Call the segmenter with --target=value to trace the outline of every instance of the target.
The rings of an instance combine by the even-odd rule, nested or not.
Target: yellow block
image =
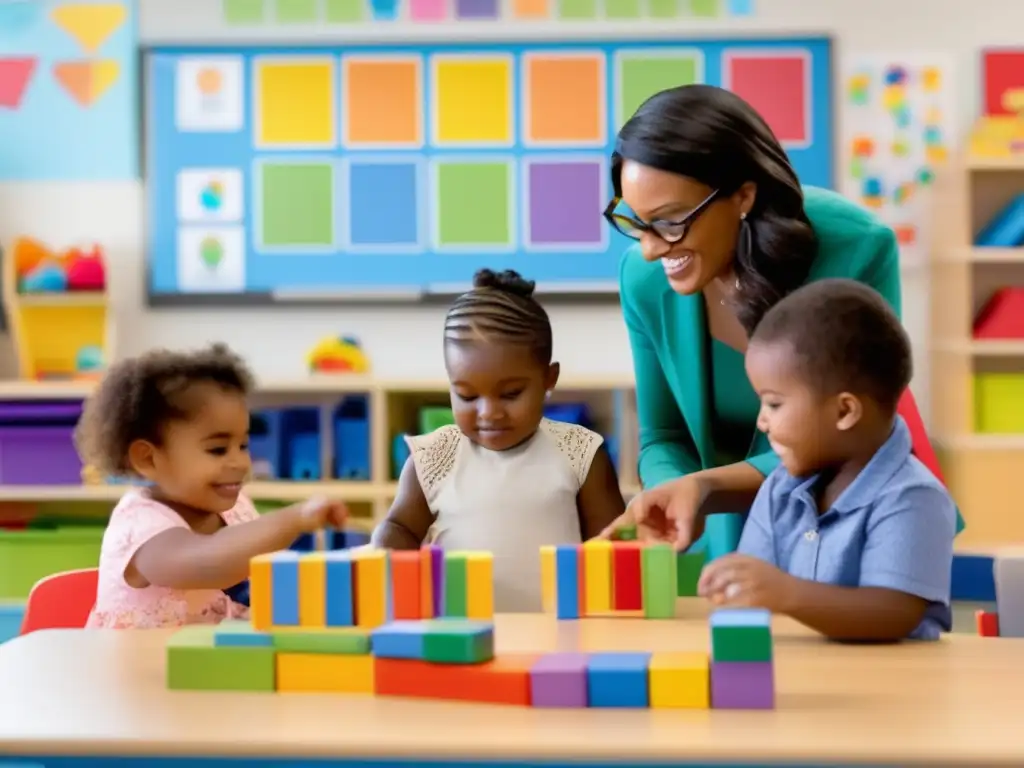
[[[471,56],[439,55],[433,60],[434,128],[434,140],[439,143],[494,144],[510,144],[513,140],[513,60],[507,56],[475,55]]]
[[[467,618],[474,619],[492,619],[494,614],[493,557],[491,553],[474,553],[467,554]]]
[[[611,564],[612,545],[610,541],[598,540],[591,540],[583,544],[585,590],[584,603],[586,614],[599,613],[604,613],[611,610],[611,585],[612,581]]]
[[[386,552],[382,550],[366,550],[353,555],[356,574],[356,622],[358,627],[374,628],[385,623],[387,619],[387,567]]]
[[[276,689],[280,692],[323,692],[361,694],[372,694],[374,690],[374,674],[373,657],[368,655],[293,654],[280,652],[276,657]]]
[[[271,601],[272,589],[272,555],[260,555],[250,559],[250,621],[255,630],[269,630],[272,624],[272,605]]]
[[[649,687],[651,708],[710,708],[710,683],[709,658],[707,653],[691,652],[693,653],[654,653],[649,663]]]
[[[326,627],[326,559],[324,553],[314,552],[302,556],[299,560],[299,622],[301,627]]]
[[[542,602],[542,611],[547,612],[556,612],[556,568],[555,547],[547,545],[540,547]]]

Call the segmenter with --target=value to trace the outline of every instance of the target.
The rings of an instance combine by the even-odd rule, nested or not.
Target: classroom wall
[[[83,241],[101,243],[107,248],[119,354],[133,354],[157,345],[181,347],[223,339],[248,358],[261,378],[292,378],[304,374],[304,353],[322,336],[339,333],[360,336],[379,375],[394,377],[442,377],[440,336],[443,308],[423,306],[398,307],[211,309],[150,309],[145,305],[142,182],[117,183],[0,183],[0,242],[26,233],[57,246]],[[1019,44],[1019,31],[1024,28],[1024,2],[1013,0],[756,0],[756,15],[746,19],[688,20],[675,31],[644,22],[613,27],[615,32],[637,36],[737,36],[764,34],[832,34],[838,56],[853,52],[935,52],[952,55],[956,68],[958,125],[965,132],[977,111],[978,51],[982,46]],[[216,0],[139,0],[139,31],[143,43],[211,42],[343,41],[338,31],[313,30],[299,26],[273,29],[271,35],[223,27]],[[618,374],[631,370],[629,348],[617,304],[598,306],[550,305],[549,310],[555,327],[556,353],[567,375]],[[588,34],[586,28],[565,22],[493,26],[460,22],[457,27],[411,25],[395,28],[407,39],[476,35],[483,39],[534,38]],[[927,344],[927,280],[920,266],[909,265],[904,273],[904,312],[906,324],[917,346],[919,362],[914,389],[926,408],[928,392],[924,350]],[[364,40],[371,30],[356,33]]]

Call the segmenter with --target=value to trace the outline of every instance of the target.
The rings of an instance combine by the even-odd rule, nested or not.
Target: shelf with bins
[[[262,382],[253,397],[254,427],[251,448],[257,469],[276,468],[269,476],[256,476],[246,491],[256,501],[291,502],[319,495],[333,496],[349,503],[357,527],[368,528],[385,514],[394,498],[403,456],[395,450],[402,434],[420,432],[422,409],[442,409],[450,407],[447,381],[386,380],[354,375],[325,375],[292,381]],[[631,379],[625,378],[564,379],[551,400],[552,407],[585,412],[593,428],[607,437],[619,471],[625,496],[638,492],[636,411]],[[125,490],[124,485],[95,483],[86,485],[72,484],[21,485],[16,483],[0,484],[0,502],[115,502]],[[87,396],[94,385],[88,382],[0,382],[0,401],[17,402],[77,401]],[[304,411],[298,430],[306,436],[299,447],[289,446],[280,432],[269,435],[263,415],[297,410]],[[364,426],[348,430],[334,418],[341,404],[355,400],[361,403],[355,412],[365,418]],[[353,464],[335,460],[349,451],[359,454],[355,475],[337,477]],[[363,445],[346,444],[345,439],[363,440]]]
[[[1006,325],[1011,331],[996,333],[980,330],[982,318],[991,317],[993,304],[1008,296],[1015,302],[1015,289],[1024,289],[1024,247],[985,247],[973,245],[979,233],[1024,191],[1024,160],[1018,158],[966,157],[943,171],[937,185],[934,247],[931,262],[931,310],[932,432],[948,484],[968,523],[962,536],[964,543],[1021,541],[1024,537],[1024,518],[1019,515],[1024,502],[1024,485],[1013,482],[1024,463],[1024,333],[1012,332],[1012,326],[1024,327],[1024,315]],[[1015,317],[1011,304],[1001,304],[1010,308],[1006,316]]]

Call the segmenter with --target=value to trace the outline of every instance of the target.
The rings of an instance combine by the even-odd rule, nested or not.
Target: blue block
[[[297,538],[289,548],[298,552],[308,552],[315,551],[316,547],[316,543],[315,536],[310,533],[304,533]]]
[[[722,556],[736,551],[740,538],[745,519],[745,514],[722,513],[709,515],[706,522],[706,549],[708,562]]]
[[[392,448],[392,460],[393,464],[392,479],[397,480],[403,468],[410,457],[411,453],[407,442],[405,434],[400,434],[394,437]]]
[[[427,623],[420,621],[396,621],[382,626],[374,630],[371,635],[371,651],[374,656],[382,658],[403,659],[424,659],[424,639]]]
[[[1016,247],[1024,244],[1024,193],[1016,197],[1009,203],[988,223],[984,227],[975,239],[975,245],[983,247],[998,247],[1007,248]]]
[[[579,577],[579,554],[578,547],[574,545],[558,545],[555,552],[556,568],[556,613],[558,619],[579,619],[579,605],[581,585]]]
[[[351,548],[366,545],[370,543],[370,534],[363,531],[345,531],[345,544],[346,548]]]
[[[271,564],[272,576],[272,593],[271,597],[272,611],[271,621],[274,626],[299,626],[299,566],[298,559],[299,553],[291,551],[286,551],[277,554]]]
[[[587,678],[588,700],[591,707],[602,708],[645,708],[649,706],[648,670],[650,658],[650,653],[620,652],[594,653],[587,662]]]
[[[709,618],[709,627],[771,627],[771,614],[768,610],[759,608],[725,608],[713,611]]]
[[[18,636],[20,632],[24,617],[24,603],[10,603],[8,604],[0,604],[0,644]]]
[[[992,557],[979,555],[954,555],[952,569],[951,599],[958,601],[987,602],[995,602],[996,598]]]
[[[254,631],[243,622],[228,621],[223,623],[214,631],[214,647],[272,647],[274,638],[268,633]],[[244,624],[240,627],[234,629],[231,624]]]
[[[334,627],[352,626],[355,624],[354,581],[353,561],[348,553],[339,550],[326,553],[325,577],[326,621],[327,626]]]

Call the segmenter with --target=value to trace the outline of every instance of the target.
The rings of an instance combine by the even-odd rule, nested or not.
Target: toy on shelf
[[[314,373],[368,373],[370,369],[369,361],[357,339],[347,336],[326,338],[315,346],[309,354],[307,359],[310,371]]]
[[[62,252],[52,251],[36,240],[22,238],[15,241],[3,265],[3,297],[18,358],[20,378],[31,380],[53,380],[96,379],[111,356],[108,302],[103,250],[95,245],[88,249],[72,248]]]
[[[711,652],[684,653],[616,652],[526,654],[497,652],[493,613],[493,562],[491,553],[448,552],[429,546],[417,551],[362,550],[305,554],[289,551],[253,558],[250,569],[251,621],[186,627],[171,636],[167,644],[167,684],[170,689],[344,693],[561,708],[700,708],[763,709],[775,706],[770,614],[758,609],[731,609],[711,614]],[[668,569],[660,550],[651,548],[660,574]]]
[[[977,610],[975,613],[976,626],[978,636],[987,637],[1000,637],[999,620],[999,614],[994,612],[990,612],[983,610]]]
[[[989,221],[983,227],[974,240],[974,245],[981,247],[1012,248],[1024,245],[1024,193],[1015,197],[1008,203]]]
[[[1005,287],[996,291],[979,312],[973,324],[973,335],[975,339],[1011,339],[1024,340],[1024,287]]]

